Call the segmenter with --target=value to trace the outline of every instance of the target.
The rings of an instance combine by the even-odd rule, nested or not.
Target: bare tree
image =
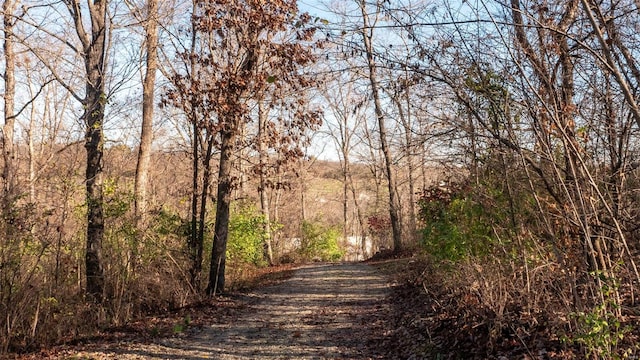
[[[413,109],[411,96],[412,86],[410,75],[405,65],[404,70],[404,74],[400,75],[397,82],[390,86],[388,90],[390,99],[396,106],[398,113],[398,122],[402,129],[404,137],[404,144],[402,144],[402,153],[406,166],[408,189],[408,234],[410,239],[415,239],[417,233],[415,187],[415,163],[414,156],[415,150]]]
[[[606,17],[601,5],[594,1],[588,0],[580,0],[580,3],[593,29],[601,50],[598,60],[606,64],[605,70],[613,75],[624,95],[625,100],[628,104],[638,127],[640,124],[640,108],[634,95],[634,90],[630,84],[628,74],[623,74],[623,68],[630,69],[631,76],[637,81],[640,80],[640,71],[637,62],[629,49],[622,40],[618,28],[617,24],[615,24],[614,17]],[[618,49],[622,56],[617,55],[615,49]]]
[[[349,225],[350,221],[349,210],[350,198],[354,207],[358,229],[357,234],[361,240],[361,249],[363,256],[367,257],[366,232],[366,222],[364,216],[364,211],[360,203],[360,198],[352,170],[352,152],[361,142],[358,133],[365,124],[367,112],[366,99],[357,93],[354,73],[335,73],[335,78],[325,82],[325,88],[322,95],[327,103],[326,115],[331,114],[331,119],[324,120],[325,125],[331,138],[335,144],[342,170],[343,194],[342,202],[343,208],[343,236],[346,240],[353,232]]]
[[[86,260],[87,294],[97,301],[102,301],[104,288],[104,275],[102,255],[102,243],[104,235],[104,224],[102,174],[104,143],[104,135],[103,130],[107,97],[105,90],[107,64],[106,60],[108,44],[109,23],[107,19],[107,0],[88,0],[85,14],[79,0],[64,0],[73,22],[81,48],[77,50],[84,60],[85,76],[85,91],[83,97],[77,96],[84,108],[82,119],[85,126],[85,146],[87,157],[85,173],[86,189],[87,217]]]
[[[402,247],[402,238],[400,218],[400,205],[397,195],[397,187],[392,167],[393,161],[389,144],[385,118],[380,98],[380,87],[377,76],[377,65],[374,58],[374,49],[372,43],[373,35],[377,18],[380,14],[380,3],[376,2],[376,10],[373,23],[371,23],[366,1],[359,1],[359,5],[361,12],[363,21],[362,34],[365,50],[368,69],[368,77],[370,82],[374,106],[375,114],[378,124],[381,148],[384,160],[385,170],[389,192],[389,212],[391,223],[393,240],[394,252],[399,252]]]

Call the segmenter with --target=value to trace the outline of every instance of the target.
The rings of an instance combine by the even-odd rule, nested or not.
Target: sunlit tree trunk
[[[15,58],[13,33],[15,20],[14,17],[14,12],[19,2],[15,0],[5,0],[2,7],[3,11],[4,41],[3,47],[4,53],[5,70],[3,75],[4,81],[4,124],[2,128],[3,152],[4,165],[2,176],[4,181],[3,188],[3,206],[4,214],[8,215],[14,200],[15,194],[15,156],[14,149],[15,105],[15,89],[16,85],[15,78]]]
[[[280,221],[280,202],[283,191],[279,185],[271,192],[270,201],[271,206],[273,214],[271,218],[274,224],[278,224]],[[277,232],[274,231],[272,241],[273,248],[275,248],[275,258],[279,259],[280,255],[282,255],[282,249],[281,238]],[[279,174],[277,179],[279,183],[281,180],[281,174]]]
[[[154,95],[156,75],[156,71],[158,66],[158,56],[157,52],[158,40],[158,0],[147,0],[146,7],[145,33],[146,67],[143,83],[142,108],[142,120],[140,140],[136,170],[134,187],[135,197],[135,215],[139,237],[147,226],[148,210],[148,196],[147,194],[153,137]],[[135,265],[139,243],[133,244],[133,256],[132,260]]]
[[[367,146],[366,147],[369,153],[370,161],[368,165],[372,178],[373,177],[375,185],[375,195],[374,212],[377,213],[380,211],[382,199],[382,193],[381,189],[384,175],[382,175],[378,158],[379,156],[379,152],[378,148],[375,143],[372,132],[367,122],[364,122],[364,128],[365,138],[367,142]]]
[[[36,149],[34,134],[36,115],[36,107],[32,105],[29,120],[29,124],[26,130],[28,149],[28,157],[29,179],[29,203],[36,203]],[[31,97],[34,98],[34,93],[31,87],[31,77],[29,73],[27,73],[27,77],[29,84],[29,92]],[[46,105],[45,108],[45,112],[43,116],[46,116]]]
[[[355,182],[350,167],[349,168],[346,175],[346,179],[348,182],[348,186],[351,192],[352,197],[357,216],[359,227],[359,231],[357,235],[359,236],[361,243],[361,250],[363,257],[363,259],[368,257],[367,236],[366,226],[363,212],[362,208],[360,204],[359,196],[357,191]],[[345,159],[345,164],[351,163],[348,155]]]

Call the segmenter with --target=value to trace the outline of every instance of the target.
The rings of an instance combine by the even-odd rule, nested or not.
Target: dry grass
[[[563,279],[562,272],[539,271],[537,276],[529,279],[529,288],[519,269],[500,265],[494,262],[482,264],[480,260],[475,263],[460,264],[454,267],[437,265],[425,255],[418,255],[407,258],[380,260],[371,263],[388,276],[393,284],[393,313],[389,325],[389,334],[385,346],[394,351],[402,358],[413,356],[428,358],[457,359],[495,359],[499,358],[520,359],[580,359],[586,356],[585,349],[576,342],[566,340],[578,336],[570,310],[563,298],[571,295],[571,290],[559,288]],[[623,327],[629,325],[631,330],[616,348],[619,354],[628,349],[633,354],[638,355],[638,317],[628,311],[623,318]]]
[[[289,265],[271,267],[255,268],[245,273],[245,277],[232,284],[234,290],[225,295],[214,298],[203,298],[199,299],[192,297],[190,302],[186,305],[174,308],[149,308],[146,313],[118,326],[96,326],[100,322],[88,320],[96,316],[95,309],[83,302],[79,302],[75,305],[70,304],[76,313],[75,318],[85,324],[85,328],[65,336],[59,337],[55,343],[19,348],[17,352],[0,355],[0,359],[19,359],[23,360],[47,358],[56,358],[56,354],[72,349],[80,350],[90,343],[93,347],[125,341],[148,342],[161,338],[181,335],[190,331],[212,323],[231,323],[238,313],[246,307],[244,294],[256,288],[273,285],[291,277],[294,271],[293,266]]]

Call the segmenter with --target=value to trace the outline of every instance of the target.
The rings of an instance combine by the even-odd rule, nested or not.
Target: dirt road
[[[109,350],[74,354],[74,359],[376,359],[382,356],[377,354],[376,347],[380,340],[383,314],[386,310],[387,282],[373,268],[363,264],[317,264],[303,267],[297,270],[293,277],[279,284],[249,294],[248,307],[242,310],[237,319],[231,323],[209,325],[188,336],[161,340],[152,344],[125,344]]]

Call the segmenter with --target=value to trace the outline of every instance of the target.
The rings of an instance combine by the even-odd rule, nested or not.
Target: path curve
[[[379,341],[380,334],[374,331],[381,326],[374,323],[386,309],[386,301],[389,291],[385,278],[368,265],[360,263],[345,263],[341,264],[315,264],[299,268],[291,278],[277,285],[258,290],[249,295],[248,307],[241,312],[237,321],[226,324],[213,324],[186,338],[165,339],[156,344],[130,344],[115,350],[79,354],[81,358],[106,359],[110,358],[127,359],[305,359],[375,359],[375,343]]]

